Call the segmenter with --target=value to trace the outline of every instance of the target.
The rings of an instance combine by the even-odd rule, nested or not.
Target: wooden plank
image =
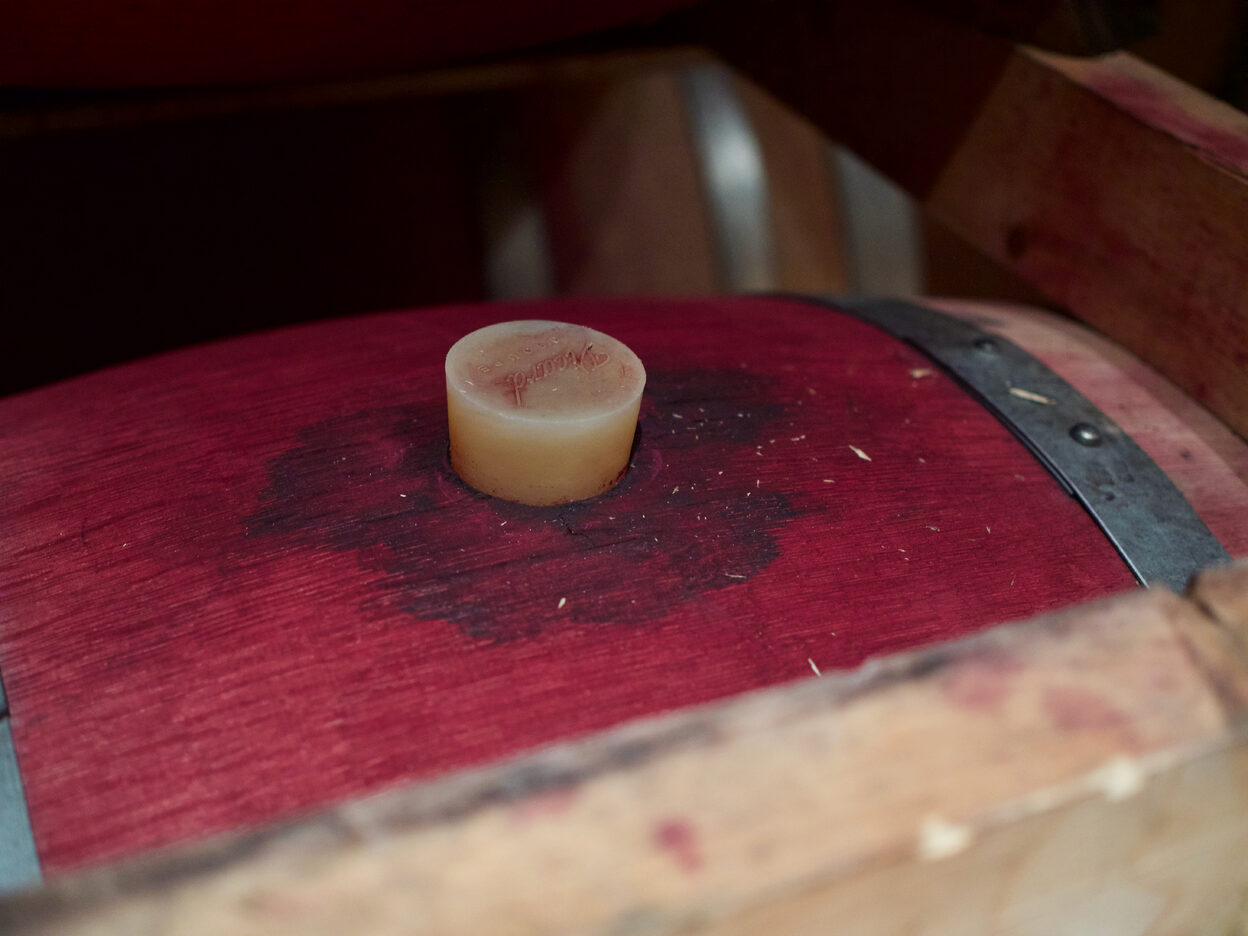
[[[1248,118],[1125,54],[1087,62],[1020,50],[927,197],[930,209],[991,256],[1007,264],[1074,313],[1154,365],[1242,435],[1248,435],[1248,193]]]
[[[532,85],[518,95],[522,164],[532,182],[534,208],[544,213],[557,294],[586,295],[666,294],[692,295],[714,293],[716,274],[711,223],[698,176],[698,167],[686,126],[679,68],[641,70],[607,79]]]
[[[435,776],[641,717],[860,664],[865,658],[1131,588],[1131,575],[1090,518],[991,415],[915,350],[858,321],[806,303],[775,299],[629,300],[437,308],[322,324],[187,350],[0,402],[0,579],[0,657],[39,855],[49,874],[229,829],[245,828],[412,779]],[[611,496],[558,509],[523,508],[484,498],[463,487],[446,467],[443,353],[457,337],[492,320],[537,316],[599,326],[640,353],[650,374],[635,467]]]
[[[703,24],[708,38],[725,56],[911,191],[940,220],[1072,312],[1146,359],[1242,435],[1248,434],[1248,317],[1242,300],[1248,289],[1248,118],[1123,53],[1083,61],[1010,46],[900,2],[823,4],[794,0],[792,7],[761,21],[743,5],[735,19],[725,11]]]
[[[845,294],[849,282],[848,247],[843,218],[843,204],[830,163],[828,143],[818,129],[751,82],[739,78],[733,83],[755,129],[766,169],[775,265],[774,289],[815,294]]]
[[[734,934],[1063,932],[1095,926],[1097,934],[1144,936],[1235,931],[1248,897],[1248,721],[1248,658],[1235,636],[1248,631],[1248,565],[1209,574],[1188,601],[1154,590],[994,630],[942,647],[890,657],[864,669],[645,722],[488,770],[345,806],[302,823],[66,880],[45,891],[0,902],[0,925],[31,934],[209,933],[605,934],[639,928],[658,933]],[[1230,596],[1209,611],[1208,592]]]

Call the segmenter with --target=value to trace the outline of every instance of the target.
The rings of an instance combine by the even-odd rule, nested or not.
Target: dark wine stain
[[[779,419],[796,419],[801,410],[780,403],[772,379],[740,371],[650,373],[632,466],[617,488],[597,498],[553,507],[530,507],[488,497],[465,486],[448,466],[444,404],[431,402],[375,408],[327,419],[302,429],[294,446],[267,463],[268,480],[255,511],[243,520],[248,538],[278,546],[349,552],[377,579],[364,611],[451,621],[468,637],[497,642],[537,635],[552,628],[602,624],[633,625],[663,618],[678,604],[709,592],[738,586],[768,566],[779,555],[775,532],[796,514],[788,496],[762,485],[755,452],[768,442]]]

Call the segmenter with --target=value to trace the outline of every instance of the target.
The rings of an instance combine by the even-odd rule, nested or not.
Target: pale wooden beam
[[[238,933],[483,934],[669,932],[713,934],[1059,933],[1095,921],[1098,934],[1232,932],[1248,897],[1248,597],[1248,564],[1204,574],[1187,600],[1163,591],[1142,592],[979,634],[966,640],[888,658],[853,673],[834,675],[627,727],[492,768],[350,804],[300,823],[69,878],[41,891],[0,902],[0,928],[29,934]]]

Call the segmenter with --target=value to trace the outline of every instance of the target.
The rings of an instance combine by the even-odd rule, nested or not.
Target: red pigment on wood
[[[171,354],[0,402],[0,580],[0,658],[37,846],[49,873],[303,812],[344,798],[486,762],[633,719],[812,676],[808,659],[826,671],[1132,587],[1127,569],[1087,515],[994,418],[913,349],[853,319],[793,301],[591,301],[438,309],[309,326]],[[529,509],[470,491],[446,467],[443,354],[460,335],[494,321],[525,316],[577,322],[608,332],[639,352],[651,374],[634,467],[613,493],[581,504]]]
[[[957,706],[990,714],[999,708],[1009,694],[1015,676],[1023,667],[1018,661],[1004,654],[985,657],[976,657],[955,662],[941,678],[940,687],[946,698]]]
[[[1117,735],[1128,748],[1138,747],[1139,741],[1126,714],[1100,694],[1082,688],[1070,686],[1047,687],[1043,695],[1044,708],[1055,727],[1064,732],[1097,732]]]
[[[1148,125],[1153,126],[1194,147],[1220,164],[1244,174],[1248,172],[1248,128],[1234,129],[1218,125],[1191,112],[1190,107],[1172,100],[1164,90],[1138,78],[1099,70],[1087,79],[1086,86]],[[1243,121],[1242,115],[1231,112],[1227,110],[1238,123]]]
[[[703,860],[698,848],[696,832],[690,823],[680,820],[670,820],[662,823],[655,829],[654,839],[658,847],[670,855],[679,868],[688,873],[696,872],[703,866]]]

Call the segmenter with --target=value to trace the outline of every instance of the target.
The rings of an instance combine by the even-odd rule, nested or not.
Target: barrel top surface
[[[902,647],[932,642],[1131,587],[1130,573],[1089,517],[1006,430],[919,352],[850,317],[785,299],[579,301],[423,310],[313,325],[176,352],[0,401],[0,661],[38,852],[51,873],[300,812],[399,782],[438,774],[640,717],[835,670]],[[491,322],[523,317],[577,322],[609,333],[636,351],[649,374],[633,466],[615,491],[594,500],[551,508],[525,507],[480,496],[457,480],[446,459],[444,353],[461,335]]]

